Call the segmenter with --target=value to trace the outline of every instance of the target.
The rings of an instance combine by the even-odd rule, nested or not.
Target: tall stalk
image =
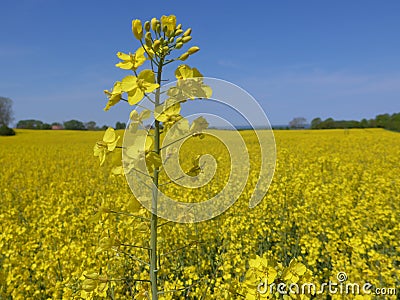
[[[158,184],[159,167],[158,167],[154,169],[153,180],[152,202],[151,223],[151,230],[150,249],[151,247],[150,255],[151,253],[150,262],[150,270],[151,292],[153,300],[157,300],[158,298],[157,274],[158,270],[157,263],[157,223],[158,219],[157,214]],[[154,152],[158,154],[160,153],[160,122],[157,120],[155,120],[154,145]],[[163,62],[164,61],[162,57],[158,65],[157,74],[157,83],[161,86]],[[155,101],[155,107],[160,104],[160,87],[156,90]]]
[[[150,270],[151,299],[158,300],[158,278],[159,264],[157,244],[157,230],[159,203],[158,195],[160,166],[161,162],[160,153],[160,142],[161,127],[165,121],[156,112],[161,103],[161,95],[162,71],[165,66],[175,61],[184,61],[191,55],[200,50],[195,45],[179,56],[171,59],[166,58],[172,51],[180,49],[191,40],[191,27],[184,31],[181,24],[176,25],[176,19],[174,15],[167,16],[163,15],[160,20],[153,18],[142,26],[142,22],[138,19],[132,20],[132,32],[142,46],[133,53],[118,52],[117,56],[121,60],[116,66],[122,69],[134,71],[134,75],[125,76],[122,80],[114,83],[113,89],[104,91],[109,100],[104,110],[107,110],[122,100],[133,106],[144,109],[140,114],[135,110],[131,112],[131,120],[135,119],[135,123],[143,125],[142,120],[150,118],[149,112],[153,111],[155,128],[153,139],[154,145],[152,153],[147,153],[147,147],[145,153],[145,159],[149,159],[154,167],[151,207],[150,228],[150,247],[145,248],[149,250]],[[116,148],[124,148],[116,145],[119,139],[116,135],[113,128],[108,128],[102,141],[95,144],[94,155],[99,157],[101,165],[103,164],[107,153],[111,152]],[[185,65],[180,65],[175,72],[175,76],[180,79],[202,76],[198,70]],[[180,104],[174,106],[175,110],[170,111],[171,115],[167,115],[167,119],[170,125],[180,119]],[[141,105],[140,102],[146,96],[154,105],[154,111]],[[145,69],[138,73],[137,69],[147,61],[150,61],[151,69]],[[149,96],[155,92],[154,102]],[[141,171],[132,168],[141,174],[148,175]],[[124,165],[116,168],[123,171]],[[122,94],[127,94],[128,98],[124,99]]]

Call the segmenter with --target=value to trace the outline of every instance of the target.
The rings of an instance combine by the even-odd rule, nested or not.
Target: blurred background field
[[[252,177],[241,197],[226,213],[212,220],[196,224],[183,224],[167,223],[159,228],[160,269],[159,274],[161,288],[177,292],[161,294],[162,299],[241,299],[246,297],[245,275],[251,258],[267,254],[286,267],[294,256],[312,272],[313,282],[320,283],[335,279],[338,272],[346,272],[349,282],[371,282],[374,286],[392,288],[400,286],[400,134],[380,129],[356,129],[352,130],[278,130],[274,132],[277,146],[277,162],[275,174],[268,193],[259,206],[253,209],[248,209],[248,200],[251,193]],[[138,248],[148,246],[148,223],[139,217],[147,218],[148,214],[133,197],[123,177],[111,175],[110,171],[118,156],[108,160],[102,168],[93,154],[94,142],[102,139],[103,131],[48,131],[18,130],[15,137],[0,137],[0,299],[67,299],[84,297],[126,299],[147,289],[146,283],[133,281],[148,276],[148,268],[140,262],[147,259],[147,250]],[[101,273],[118,280],[97,288],[97,295],[82,291],[82,275],[94,272]],[[253,135],[245,131],[241,131],[251,151],[256,144]],[[98,244],[105,236],[119,243],[107,247]],[[222,147],[217,143],[210,140],[208,147]],[[223,181],[219,185],[214,182],[212,189],[223,188]],[[186,197],[200,197],[189,190]],[[116,213],[121,211],[137,217],[130,217]],[[327,299],[326,293],[316,299]],[[230,168],[221,163],[220,168]]]

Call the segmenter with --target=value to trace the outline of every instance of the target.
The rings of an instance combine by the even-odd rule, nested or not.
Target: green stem
[[[151,288],[152,300],[157,300],[158,298],[157,274],[158,270],[157,263],[157,220],[158,222],[157,213],[158,184],[159,167],[154,170],[153,182],[154,186],[153,187],[151,221],[151,230],[150,249],[151,247],[150,256],[150,274]],[[155,119],[154,145],[154,152],[158,154],[160,153],[160,122]],[[164,61],[164,58],[161,57],[158,65],[157,76],[157,83],[161,85],[162,73],[162,69]],[[160,88],[158,88],[156,92],[155,99],[155,107],[160,104]]]

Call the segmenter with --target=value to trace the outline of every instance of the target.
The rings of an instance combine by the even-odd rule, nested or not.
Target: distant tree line
[[[335,120],[331,118],[324,120],[320,118],[316,118],[311,121],[311,129],[340,129],[363,128],[382,128],[395,131],[400,131],[400,113],[395,113],[393,114],[382,114],[378,115],[373,119],[366,120],[365,118],[360,121],[352,120]]]
[[[27,129],[50,130],[58,130],[62,129],[69,130],[105,130],[109,126],[105,125],[98,127],[95,121],[90,121],[85,123],[81,121],[77,120],[71,120],[63,122],[64,123],[55,122],[51,124],[45,123],[39,120],[31,119],[26,120],[21,120],[17,123],[16,128],[21,129]],[[115,128],[118,129],[126,129],[126,123],[117,122]]]

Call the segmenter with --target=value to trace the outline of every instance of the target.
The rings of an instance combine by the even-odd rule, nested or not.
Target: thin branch
[[[152,250],[148,247],[146,247],[134,245],[121,243],[120,245],[123,246],[134,248],[138,248],[146,250]]]
[[[136,261],[140,262],[140,263],[145,265],[150,266],[150,264],[140,259],[135,256],[125,252],[120,252],[123,254]]]
[[[161,254],[160,256],[165,256],[179,251],[192,246],[196,244],[196,245],[202,242],[196,241],[193,242],[185,246],[181,247],[169,252]]]
[[[163,149],[168,147],[172,145],[177,142],[192,136],[194,134],[189,134],[189,135],[182,137],[168,144],[161,147],[160,150],[164,150]]]
[[[185,173],[185,174],[175,179],[173,179],[167,182],[163,183],[158,186],[161,186],[166,185],[174,182],[175,184],[175,181],[182,179],[187,176],[190,176],[188,175]],[[202,170],[203,170],[203,168],[205,165],[205,163],[204,163],[198,167]],[[165,161],[167,161],[166,159]]]
[[[148,52],[146,48],[145,48],[143,43],[141,39],[140,41],[142,48],[143,48],[150,59],[151,60],[151,64],[153,63],[153,59],[152,57]],[[154,62],[158,67],[158,63],[154,61]],[[153,66],[152,64],[152,68],[153,70]]]
[[[135,218],[146,221],[150,222],[149,221],[151,220],[145,217],[138,216],[127,212],[124,212],[120,211],[122,212],[111,210],[109,210],[110,213],[119,214]]]
[[[175,59],[173,59],[166,62],[165,65],[167,65],[179,59],[177,58]]]
[[[132,170],[137,172],[150,178],[154,178],[153,177],[145,173],[144,172],[133,167],[132,167],[130,171],[129,170],[128,175]],[[143,182],[146,186],[150,188],[147,184]]]
[[[172,223],[172,221],[169,221],[165,222],[157,226],[158,227],[160,227],[170,223]]]
[[[198,280],[192,284],[186,287],[181,288],[172,290],[164,291],[159,291],[158,294],[160,294],[173,293],[191,289],[195,286],[199,284],[200,282],[205,280],[206,279],[201,279],[199,280]]]
[[[187,174],[183,175],[175,179],[173,179],[164,183],[163,183],[159,185],[160,187],[171,183],[175,183],[175,181],[177,181],[181,179],[182,179],[188,175],[185,175]]]
[[[149,97],[147,93],[144,93],[144,95],[151,103],[155,104],[155,102]]]
[[[132,105],[135,107],[140,107],[144,109],[149,110],[152,112],[154,111],[144,106],[139,104],[139,103]],[[128,102],[128,100],[121,97],[121,100]],[[150,98],[149,100],[153,102]],[[145,95],[146,97],[146,94]]]
[[[142,279],[134,279],[131,281],[138,282],[150,282],[150,280]]]

